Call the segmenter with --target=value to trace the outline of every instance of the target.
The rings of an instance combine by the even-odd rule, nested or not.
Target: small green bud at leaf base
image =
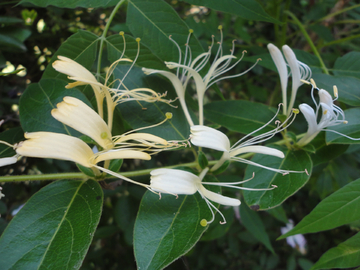
[[[119,172],[120,169],[123,163],[123,159],[115,159],[110,161],[109,170],[113,171],[114,172]]]
[[[204,169],[208,166],[208,162],[207,158],[203,152],[201,151],[199,151],[198,154],[198,162],[201,168]]]
[[[76,164],[79,170],[86,175],[92,178],[96,177],[95,176],[95,175],[92,169],[90,168],[88,168],[79,164]]]
[[[229,166],[230,162],[229,160],[226,160],[218,169],[212,172],[214,175],[220,174],[220,173],[224,172],[227,168]]]
[[[202,219],[200,222],[200,225],[204,227],[208,226],[207,225],[207,220],[206,219]]]

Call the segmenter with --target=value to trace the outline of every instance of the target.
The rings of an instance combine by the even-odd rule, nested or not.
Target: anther
[[[338,96],[338,89],[336,85],[334,85],[333,88],[333,90],[335,98],[339,97]]]
[[[314,88],[318,88],[317,87],[315,82],[311,77],[310,82],[314,87]]]

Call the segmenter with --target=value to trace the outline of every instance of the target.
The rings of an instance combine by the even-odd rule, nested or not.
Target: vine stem
[[[288,10],[287,10],[283,12],[288,15],[292,18],[295,23],[299,28],[302,33],[312,49],[314,53],[317,57],[319,59],[320,65],[322,69],[325,74],[329,75],[329,72],[324,63],[316,47],[308,34],[306,30],[302,24],[296,17],[293,13]]]
[[[100,43],[99,50],[97,67],[97,71],[96,76],[98,80],[100,76],[101,65],[101,61],[102,57],[103,49],[105,38],[109,29],[111,23],[116,13],[120,7],[126,0],[121,0],[114,8],[111,14],[110,15],[108,20],[106,24],[103,32],[99,39],[100,39]]]

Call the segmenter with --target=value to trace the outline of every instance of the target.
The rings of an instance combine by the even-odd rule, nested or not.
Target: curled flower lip
[[[199,176],[186,171],[175,169],[168,169],[164,168],[154,170],[150,173],[151,177],[149,189],[154,192],[171,194],[175,196],[182,195],[192,195],[198,192],[206,202],[212,214],[212,218],[210,221],[202,220],[201,225],[205,226],[214,221],[215,217],[214,210],[220,214],[223,220],[222,224],[226,223],[226,219],[220,211],[210,201],[223,205],[232,206],[239,206],[241,202],[238,199],[227,197],[209,190],[204,187],[204,185],[210,185],[240,189],[252,190],[256,191],[263,190],[272,190],[274,187],[267,189],[253,189],[241,187],[236,185],[250,181],[253,177],[245,181],[224,183],[225,182],[206,182],[202,181],[208,171],[208,168],[204,169]]]
[[[326,90],[317,88],[315,83],[311,78],[310,82],[304,82],[312,85],[311,95],[313,101],[315,105],[315,110],[307,104],[302,104],[298,106],[300,110],[304,116],[308,124],[308,128],[307,132],[304,137],[299,140],[297,144],[299,146],[303,146],[309,143],[317,136],[319,132],[325,130],[336,133],[352,140],[359,140],[360,139],[353,138],[330,129],[325,128],[341,124],[346,124],[345,115],[342,109],[334,104],[334,102],[338,96],[338,91],[336,86],[334,86],[334,100],[332,97]],[[318,92],[320,102],[317,103],[313,93],[315,88]],[[318,121],[320,110],[321,108],[321,116],[319,121]]]

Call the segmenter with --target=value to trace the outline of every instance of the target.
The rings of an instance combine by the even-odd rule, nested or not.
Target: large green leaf
[[[58,72],[53,68],[51,64],[56,60],[58,55],[67,57],[77,62],[85,67],[85,68],[90,69],[93,65],[96,58],[97,48],[99,40],[99,37],[92,33],[84,30],[80,30],[68,38],[60,47],[53,56],[44,73],[42,78],[60,78],[64,80],[68,81],[67,76]]]
[[[254,211],[251,210],[246,204],[247,203],[242,203],[240,206],[240,212],[241,220],[246,229],[257,239],[262,243],[273,253],[275,253],[272,246],[268,235],[266,232],[265,227],[258,213]]]
[[[134,251],[138,269],[162,269],[187,252],[194,246],[206,229],[199,224],[202,219],[211,220],[211,213],[206,203],[199,194],[175,197],[171,195],[162,194],[160,201],[158,196],[148,191],[147,191],[142,199],[135,224],[134,233]],[[207,176],[206,181],[210,180],[214,177]]]
[[[265,12],[263,8],[257,1],[253,0],[224,0],[220,1],[216,0],[182,0],[194,5],[205,6],[216,10],[233,14],[248,20],[253,20],[270,22],[275,23],[280,23],[279,21],[273,18]]]
[[[274,108],[267,106],[263,104],[252,102],[244,100],[231,100],[227,101],[222,101],[209,103],[204,106],[204,110],[205,118],[210,121],[223,126],[230,130],[242,133],[247,134],[259,128],[268,122],[274,117],[275,113]],[[260,131],[263,133],[275,128],[274,121],[272,123]]]
[[[185,51],[185,46],[189,32],[189,28],[172,7],[162,0],[128,0],[127,19],[126,23],[134,36],[141,38],[141,43],[145,44],[153,53],[163,61],[171,61],[178,62],[179,58],[179,53],[178,49],[173,42],[169,40],[169,36],[179,44],[183,52]],[[190,39],[190,45],[193,57],[195,57],[204,51],[203,49],[194,36]]]
[[[345,119],[349,122],[346,124],[340,124],[336,126],[328,128],[327,130],[331,129],[353,138],[358,138],[358,140],[352,140],[334,132],[327,131],[326,134],[326,139],[327,143],[332,143],[343,144],[341,143],[349,144],[360,143],[360,108],[352,108],[344,111],[345,117]]]
[[[42,269],[79,269],[85,256],[90,244],[101,215],[103,200],[103,194],[101,188],[98,183],[92,180],[85,181],[65,180],[61,180],[48,185],[42,189],[31,198],[10,223],[0,239],[0,264],[2,270],[11,269],[23,270]]]
[[[19,4],[30,3],[36,6],[42,7],[46,7],[50,5],[53,6],[65,8],[73,8],[77,7],[92,8],[107,7],[114,6],[121,0],[72,0],[68,1],[60,0],[22,0]]]
[[[189,125],[178,101],[173,103],[173,107],[163,102],[158,102],[150,103],[144,102],[128,101],[117,106],[123,117],[133,129],[149,126],[156,124],[164,120],[166,112],[172,112],[173,118],[158,126],[148,129],[142,130],[145,132],[160,136],[165,139],[170,140],[183,140],[189,138],[190,129]],[[152,76],[147,76],[142,72],[141,68],[134,67],[124,80],[124,84],[130,89],[141,88],[150,88],[159,93],[169,92],[164,98],[174,100],[176,95],[172,85],[167,80],[156,75]],[[119,65],[114,71],[115,78],[122,79],[129,67],[125,65]]]
[[[309,174],[311,174],[312,168],[312,163],[310,158],[305,151],[291,151],[285,148],[277,146],[270,146],[283,151],[285,155],[284,159],[267,155],[256,154],[251,160],[253,162],[276,169],[298,171],[298,173],[291,173],[284,175],[259,167],[252,166],[249,165],[246,170],[245,179],[251,178],[253,173],[255,173],[254,179],[245,183],[244,186],[248,188],[253,188],[257,189],[262,188],[270,188],[272,184],[278,187],[274,189],[265,191],[252,191],[244,190],[243,192],[246,203],[254,210],[266,210],[275,207],[279,205],[298,190],[305,185],[310,177],[304,172],[305,168]]]
[[[311,213],[301,220],[292,230],[280,237],[281,239],[291,235],[309,233],[322,231],[332,229],[337,227],[360,219],[360,179],[353,181],[329,196],[319,203]]]
[[[334,75],[341,76],[348,76],[355,77],[359,79],[360,79],[360,52],[357,52],[353,51],[355,52],[350,52],[343,56],[338,58],[335,63],[333,71]]]
[[[65,87],[67,83],[59,79],[52,78],[54,79],[42,79],[39,83],[31,84],[22,95],[19,103],[20,119],[22,127],[25,132],[46,131],[69,134],[76,136],[80,136],[78,132],[66,126],[51,116],[51,110],[56,108],[57,103],[61,102],[65,96],[70,96],[75,97],[83,101],[89,105],[89,103],[84,95],[79,91],[75,89],[66,89]]]
[[[333,86],[336,85],[338,89],[339,96],[338,100],[352,106],[360,106],[360,88],[358,87],[360,84],[360,79],[352,77],[344,77],[332,76],[324,74],[314,74],[313,77],[318,87],[327,90],[333,96]]]
[[[320,269],[343,268],[349,268],[356,267],[360,265],[360,233],[357,234],[344,242],[333,248],[327,251],[311,269],[312,270]]]
[[[108,59],[111,63],[118,60],[123,53],[123,58],[129,58],[134,61],[138,52],[138,43],[132,36],[125,35],[125,40],[126,46],[125,53],[124,51],[124,45],[123,38],[119,35],[113,35],[106,38],[107,44]],[[136,61],[136,65],[149,68],[156,69],[167,69],[164,63],[158,57],[154,56],[148,48],[141,44],[140,49],[140,53]]]

